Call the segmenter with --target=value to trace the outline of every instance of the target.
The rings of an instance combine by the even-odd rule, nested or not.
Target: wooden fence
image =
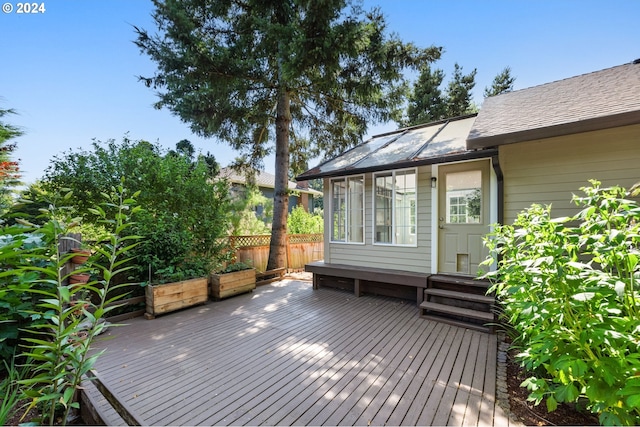
[[[324,258],[323,234],[293,234],[287,236],[287,243],[286,247],[287,259],[287,270],[303,270],[306,263],[321,260]],[[236,260],[242,262],[252,265],[257,270],[261,272],[265,271],[267,264],[269,252],[270,235],[257,235],[255,236],[229,236],[229,246],[234,251]]]
[[[276,280],[280,280],[287,271],[299,271],[304,269],[305,264],[324,259],[323,234],[294,234],[287,236],[286,252],[287,256],[287,267],[265,272],[267,264],[269,251],[270,235],[244,236],[228,236],[229,247],[235,252],[235,259],[253,266],[258,272],[257,277],[261,285]],[[128,306],[123,313],[108,318],[109,322],[118,322],[144,314],[145,310],[141,305],[146,301],[144,295],[142,296],[132,296],[126,299],[118,301],[111,305]],[[68,253],[72,248],[81,247],[82,238],[81,234],[68,234],[65,239],[60,240],[59,250],[61,254]],[[75,267],[68,263],[63,274],[68,274]],[[131,284],[131,289],[135,289],[139,284]]]

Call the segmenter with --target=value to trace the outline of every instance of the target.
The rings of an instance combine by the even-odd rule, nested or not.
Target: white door
[[[489,253],[483,244],[483,237],[489,232],[490,192],[490,163],[487,159],[483,160],[447,165],[439,165],[438,170],[438,269],[439,273],[451,273],[476,276],[479,266]]]

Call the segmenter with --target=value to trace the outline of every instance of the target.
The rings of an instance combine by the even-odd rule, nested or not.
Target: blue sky
[[[221,164],[227,165],[237,155],[222,143],[200,138],[191,133],[188,126],[165,110],[157,111],[151,106],[156,100],[155,93],[137,80],[138,75],[151,75],[156,67],[147,57],[141,55],[134,43],[133,25],[153,30],[151,2],[146,0],[50,0],[44,2],[46,11],[40,14],[16,14],[17,1],[8,1],[14,8],[13,13],[0,13],[0,44],[3,62],[0,66],[0,108],[14,108],[20,115],[4,117],[10,123],[21,127],[26,134],[16,140],[25,182],[29,183],[41,177],[53,156],[71,148],[88,147],[92,140],[120,139],[127,133],[132,139],[145,139],[171,148],[184,137],[191,140],[199,151],[213,153]],[[446,72],[445,83],[458,62],[466,73],[477,67],[475,102],[481,104],[483,90],[505,66],[510,66],[516,79],[515,88],[521,89],[630,62],[640,57],[640,34],[638,30],[639,0],[519,0],[436,1],[432,0],[365,0],[365,9],[378,5],[388,19],[389,28],[403,39],[424,47],[432,45],[444,46],[444,56],[434,65]],[[370,135],[395,129],[395,124],[371,124]],[[273,172],[272,159],[266,159],[265,170]]]

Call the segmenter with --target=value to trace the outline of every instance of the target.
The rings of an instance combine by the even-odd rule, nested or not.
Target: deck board
[[[148,425],[488,425],[508,423],[502,411],[495,407],[496,336],[423,319],[413,303],[391,298],[368,296],[357,298],[348,292],[324,288],[313,290],[310,281],[284,281],[260,287],[253,292],[147,320],[141,318],[128,320],[128,325],[109,329],[110,339],[96,345],[107,350],[96,362],[98,373],[114,388],[114,392],[137,412]]]

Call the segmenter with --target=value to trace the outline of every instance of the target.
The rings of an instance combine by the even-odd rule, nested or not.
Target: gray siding
[[[598,179],[604,186],[620,185],[627,188],[640,181],[640,125],[617,128],[501,146],[499,154],[505,181],[505,223],[512,224],[518,213],[533,203],[552,204],[552,216],[557,217],[574,215],[577,211],[576,206],[571,202],[572,194],[583,195],[579,188],[589,186],[588,179]]]
[[[385,268],[406,271],[427,273],[431,272],[431,182],[431,166],[417,167],[417,247],[381,245],[373,245],[373,173],[365,174],[365,244],[350,244],[330,242],[330,238],[325,238],[325,262],[357,266]],[[325,236],[331,237],[330,208],[329,180],[325,179],[324,185],[325,191]]]

